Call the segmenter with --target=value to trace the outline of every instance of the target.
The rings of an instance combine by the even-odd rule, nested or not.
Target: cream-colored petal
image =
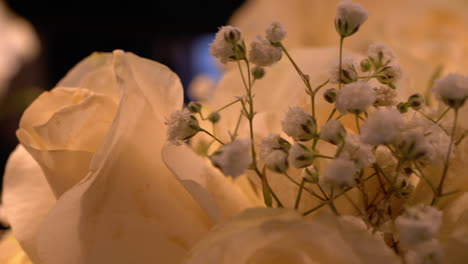
[[[18,242],[15,238],[12,233],[7,233],[2,236],[0,243],[0,263],[5,264],[33,264],[21,247]]]
[[[156,117],[163,121],[176,109],[182,106],[183,102],[183,96],[181,92],[183,88],[179,78],[166,66],[157,62],[144,58],[139,57],[132,53],[126,53],[126,57],[127,59],[136,83],[139,87],[141,94],[146,97],[153,112]]]
[[[20,145],[19,145],[11,155],[8,161],[5,169],[2,198],[5,214],[12,227],[14,234],[31,259],[38,264],[43,263],[38,261],[36,242],[37,235],[41,227],[42,221],[56,202],[55,198],[40,167],[27,151]]]
[[[83,179],[88,173],[90,163],[94,153],[85,151],[70,151],[66,150],[48,151],[39,150],[31,147],[29,145],[23,144],[23,146],[40,166],[51,189],[56,197],[58,198],[65,192]]]
[[[60,80],[57,85],[59,87],[81,87],[105,94],[111,97],[116,101],[118,101],[119,95],[119,88],[115,79],[112,64],[112,54],[110,53],[95,52],[84,59],[75,66],[67,73],[65,77]]]
[[[202,206],[212,218],[215,222],[219,222],[239,213],[246,208],[259,206],[263,203],[257,197],[256,201],[251,201],[248,196],[237,182],[238,181],[223,175],[215,168],[208,164],[207,160],[197,156],[195,152],[185,145],[177,146],[167,144],[163,149],[163,158],[166,165],[177,177],[185,187]]]
[[[152,104],[147,99],[157,97],[160,91],[155,88],[153,96],[142,94],[129,65],[131,61],[123,52],[117,50],[114,54],[114,69],[121,88],[121,98],[118,112],[110,132],[101,149],[94,157],[87,178],[64,194],[49,215],[42,228],[38,243],[42,260],[48,264],[148,263],[178,263],[197,240],[211,227],[212,223],[202,209],[164,165],[161,158],[161,150],[165,141],[165,124],[153,113]],[[155,71],[162,75],[173,75],[170,71],[162,70],[155,64]],[[167,102],[174,110],[182,107],[176,102]],[[182,96],[182,89],[170,92]]]
[[[33,127],[35,133],[40,138],[48,150],[79,150],[83,151],[94,152],[99,148],[104,137],[107,133],[116,114],[117,106],[109,97],[98,94],[93,94],[82,101],[78,104],[66,106],[54,113],[47,122],[37,125]]]
[[[285,209],[257,208],[247,210],[224,224],[217,226],[201,241],[193,248],[187,262],[191,264],[207,264],[214,263],[219,264],[282,263],[319,263],[323,264],[330,263],[400,263],[398,257],[388,249],[384,242],[371,235],[368,231],[351,226],[345,226],[333,215],[327,213],[319,214],[309,220],[304,219],[294,211]]]

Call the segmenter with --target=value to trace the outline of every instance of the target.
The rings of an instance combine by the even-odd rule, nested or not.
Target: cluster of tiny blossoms
[[[334,26],[340,38],[339,60],[329,71],[329,79],[320,84],[312,85],[308,77],[296,64],[281,41],[287,36],[282,23],[274,22],[266,29],[265,36],[258,36],[247,48],[240,29],[229,26],[221,27],[211,45],[211,53],[222,63],[237,63],[246,93],[235,98],[225,106],[211,113],[205,117],[202,113],[202,105],[193,101],[183,110],[174,112],[167,120],[169,141],[177,145],[201,132],[213,138],[210,144],[219,145],[212,153],[205,153],[215,167],[227,176],[236,177],[251,169],[262,182],[263,194],[266,206],[284,207],[290,205],[283,204],[268,183],[266,171],[282,175],[291,181],[291,188],[298,188],[296,201],[293,207],[298,210],[303,195],[311,195],[322,202],[317,206],[301,212],[305,216],[327,205],[337,215],[341,214],[333,201],[344,195],[357,211],[357,215],[371,231],[381,233],[387,244],[403,257],[407,263],[442,263],[443,251],[437,240],[437,233],[441,224],[442,213],[437,209],[438,201],[453,191],[444,189],[447,172],[457,145],[463,138],[457,129],[458,112],[468,98],[468,78],[458,74],[451,74],[434,82],[432,92],[445,108],[441,113],[430,108],[421,94],[413,94],[404,101],[398,99],[398,87],[402,74],[396,54],[382,42],[370,45],[364,59],[342,56],[344,42],[346,38],[357,33],[370,15],[361,5],[345,0],[338,5]],[[312,108],[310,112],[299,106],[290,106],[281,123],[285,138],[277,134],[271,134],[258,142],[254,141],[253,120],[255,115],[252,91],[254,83],[265,75],[265,67],[271,67],[282,58],[284,53],[305,85],[305,96],[310,96]],[[221,117],[221,110],[236,104],[241,105],[241,117],[249,122],[250,138],[237,138],[237,125],[228,143],[217,138],[214,127]],[[319,91],[329,83],[334,86],[323,91],[323,99],[334,106],[326,122],[320,127],[317,123],[314,101]],[[431,203],[408,206],[407,199],[418,184],[426,184],[430,187],[432,198]],[[435,183],[425,176],[426,168],[441,167],[442,174]],[[318,147],[320,141],[330,145],[336,152],[331,156],[323,155]],[[358,189],[363,196],[358,201],[353,201],[346,193],[353,189]],[[213,125],[212,133],[201,127],[197,118],[210,121]],[[370,191],[366,182],[373,179],[378,185],[379,191]],[[354,127],[345,127],[341,121],[348,116],[354,120]],[[289,175],[301,175],[299,182]]]

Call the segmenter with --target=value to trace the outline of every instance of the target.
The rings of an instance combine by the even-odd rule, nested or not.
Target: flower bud
[[[357,32],[362,24],[367,20],[369,14],[360,4],[356,4],[346,0],[339,3],[337,7],[337,12],[335,20],[335,26],[336,30],[342,38],[350,36]]]
[[[378,81],[383,84],[392,84],[399,80],[401,77],[401,69],[399,65],[395,63],[393,63],[389,65],[382,68],[378,77],[377,78]]]
[[[278,43],[282,41],[285,37],[286,36],[286,32],[283,25],[281,23],[274,21],[276,22],[272,22],[266,31],[266,38],[272,43]]]
[[[284,139],[280,137],[277,140],[277,142],[282,150],[285,152],[289,152],[290,148],[291,148],[291,144],[287,141]]]
[[[399,112],[403,114],[404,113],[408,112],[408,103],[404,102],[400,102],[397,106],[397,108],[399,111]]]
[[[272,134],[262,139],[259,145],[259,156],[261,160],[265,163],[266,167],[272,170],[280,173],[284,172],[288,169],[289,165],[288,160],[288,152],[290,148],[290,143],[282,138],[277,134]]]
[[[300,143],[295,142],[291,148],[289,154],[290,163],[296,168],[303,168],[308,166],[311,165],[314,159],[314,155],[310,149],[306,146]]]
[[[225,175],[229,176],[236,177],[244,173],[245,171],[252,162],[252,158],[249,153],[250,153],[251,141],[250,139],[237,139],[225,145],[224,145],[214,153],[212,154],[210,158],[213,165],[221,170]]]
[[[316,136],[316,123],[313,117],[309,114],[305,112],[303,108],[299,107],[290,107],[285,117],[282,121],[282,128],[285,133],[290,136],[297,141],[307,141],[311,139]]]
[[[177,111],[173,112],[169,118],[166,123],[168,125],[167,134],[168,141],[175,145],[180,145],[182,141],[186,140],[192,137],[197,134],[200,130],[199,124],[197,119],[186,109]]]
[[[286,172],[289,167],[288,158],[288,154],[284,152],[281,150],[275,150],[268,154],[270,155],[265,157],[264,161],[267,168],[276,172],[281,173]]]
[[[322,178],[323,182],[334,187],[340,187],[338,188],[349,187],[354,186],[356,182],[356,178],[355,177],[357,169],[356,165],[351,161],[339,158],[340,159],[335,159],[331,161],[328,165],[325,170]]]
[[[333,88],[330,88],[326,90],[323,95],[325,100],[330,103],[334,103],[336,101],[337,93],[337,89]]]
[[[232,28],[230,28],[224,32],[224,38],[226,42],[234,44],[238,41],[239,41],[241,37],[241,33],[239,29],[231,27]]]
[[[255,79],[259,79],[263,78],[264,74],[265,76],[265,71],[263,67],[262,67],[257,66],[252,69],[252,74]]]
[[[201,111],[202,105],[200,103],[196,102],[190,102],[187,107],[190,112],[195,113],[199,113]]]
[[[408,161],[412,161],[420,159],[424,157],[428,154],[429,150],[429,146],[422,132],[418,131],[410,131],[403,133],[399,142],[397,146],[400,153],[403,159]]]
[[[220,118],[221,118],[219,113],[217,112],[212,112],[207,118],[210,122],[215,123],[219,122]]]
[[[346,135],[346,131],[340,121],[331,119],[333,120],[331,120],[327,121],[321,128],[320,133],[320,138],[332,144],[336,145],[343,141],[344,140]]]
[[[372,64],[370,60],[368,59],[363,59],[360,63],[361,71],[366,72],[367,72],[372,68]]]
[[[241,44],[236,44],[235,48],[234,49],[234,58],[231,59],[233,60],[242,60],[246,58],[246,48],[244,44],[243,43]]]
[[[301,174],[301,177],[307,181],[314,184],[319,182],[319,173],[315,166],[311,165],[303,170]]]
[[[448,106],[457,109],[463,106],[465,102],[468,97],[468,77],[458,74],[450,74],[445,77],[441,79],[436,81],[434,86],[433,91],[437,99],[441,101]]]
[[[358,79],[358,75],[354,67],[343,67],[341,71],[340,80],[342,83],[346,84],[357,81]]]
[[[417,110],[421,109],[423,104],[424,104],[424,97],[419,93],[418,93],[411,95],[408,99],[408,104],[412,109]]]

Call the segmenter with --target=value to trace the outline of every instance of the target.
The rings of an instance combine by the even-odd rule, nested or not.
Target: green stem
[[[431,202],[431,205],[435,205],[438,201],[443,192],[443,186],[447,176],[449,165],[450,158],[454,141],[455,134],[458,117],[458,109],[456,108],[453,110],[455,111],[452,129],[450,136],[450,141],[442,174],[440,181],[438,185],[437,190]]]
[[[305,75],[300,69],[296,63],[292,58],[289,53],[286,49],[282,44],[280,44],[283,51],[286,55],[289,60],[292,64],[296,71],[297,72],[307,88],[308,91],[313,92],[311,88],[309,80]]]
[[[305,181],[304,177],[301,181],[299,188],[298,193],[296,197],[294,208],[297,210],[299,206],[301,198],[302,193],[304,186]]]
[[[355,114],[356,127],[359,134],[360,134],[360,128],[359,119],[359,115],[357,114]]]
[[[292,182],[296,185],[300,187],[300,188],[305,190],[312,195],[318,199],[322,201],[324,201],[326,200],[315,193],[315,192],[305,187],[301,186],[301,184],[296,181],[286,172],[282,173]]]
[[[205,133],[211,137],[215,140],[219,142],[220,144],[224,145],[224,143],[214,135],[206,130],[202,128],[200,128],[200,132],[204,132]]]
[[[243,99],[239,98],[233,101],[234,102],[229,103],[226,105],[215,111],[213,112],[219,112],[238,102],[242,100]]]
[[[339,90],[341,89],[342,85],[341,78],[342,80],[342,59],[343,47],[344,37],[340,37],[340,41],[339,54]]]
[[[242,115],[242,111],[241,111],[238,118],[235,129],[233,133],[232,135],[231,133],[231,141],[234,141],[237,137],[238,129],[239,129],[243,114]]]
[[[335,113],[336,112],[336,108],[333,108],[333,109],[328,118],[327,119],[327,123],[330,119],[331,121],[331,119]]]
[[[314,212],[324,206],[328,204],[328,202],[322,202],[322,203],[308,210],[303,213],[303,216],[305,216]],[[343,192],[339,194],[334,197],[335,199],[355,188],[356,187],[348,187],[348,188],[343,191]],[[378,175],[375,173],[371,175],[362,181],[364,181],[364,182],[370,179],[376,175]]]
[[[449,111],[450,109],[450,107],[447,107],[447,108],[436,121],[437,124]]]

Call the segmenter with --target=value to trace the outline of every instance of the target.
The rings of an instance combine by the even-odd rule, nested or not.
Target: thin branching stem
[[[431,202],[431,206],[436,204],[443,193],[443,188],[447,175],[449,167],[449,163],[455,136],[456,128],[458,117],[458,113],[459,113],[457,108],[454,108],[454,118],[451,132],[450,137],[450,141],[446,157],[442,174],[435,194]]]

